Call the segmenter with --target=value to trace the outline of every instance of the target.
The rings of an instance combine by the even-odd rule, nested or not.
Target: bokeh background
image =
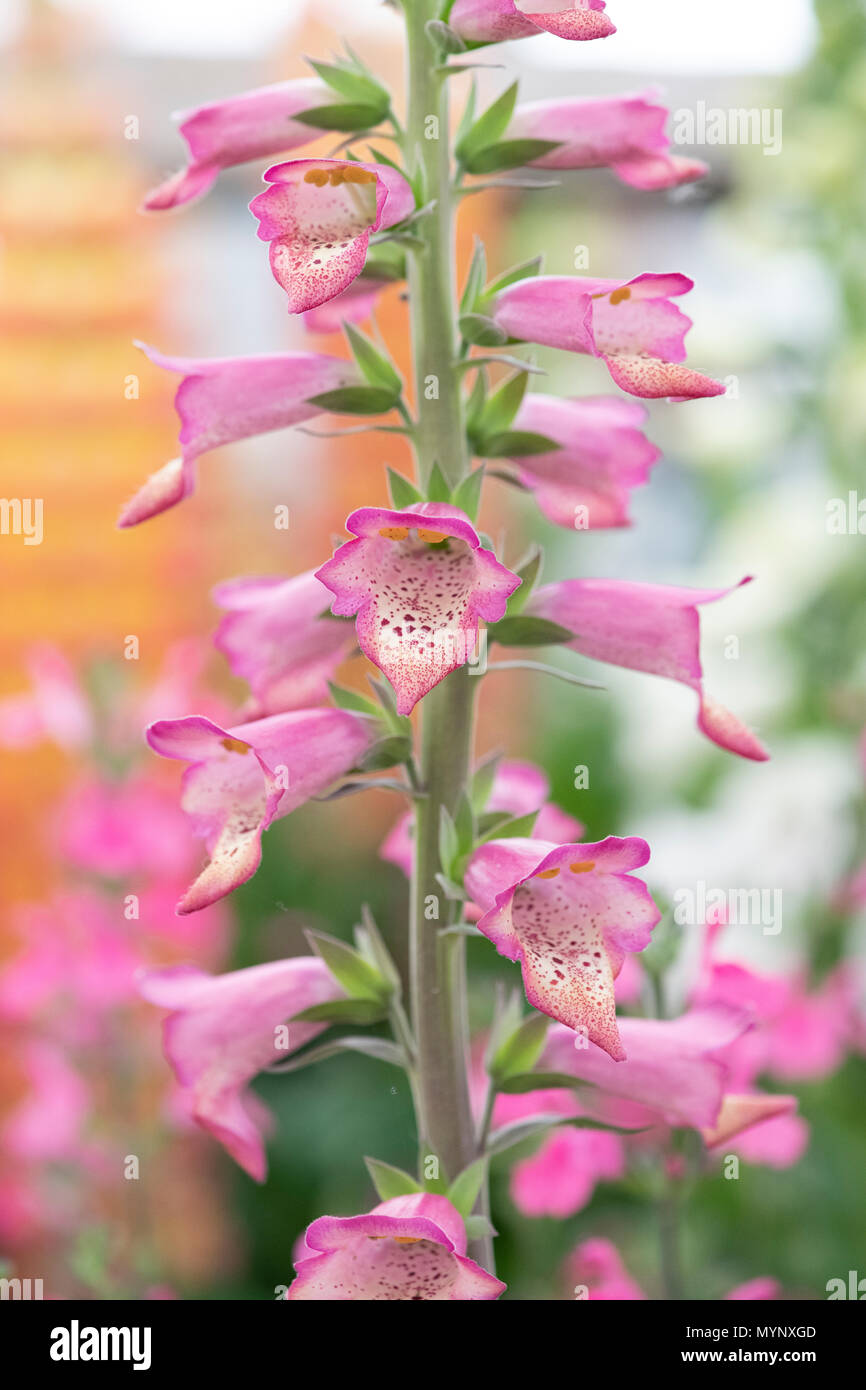
[[[171,907],[199,854],[176,810],[176,770],[154,766],[140,739],[147,718],[237,706],[245,694],[208,643],[218,619],[208,590],[231,575],[298,571],[321,561],[352,507],[385,500],[383,463],[406,467],[402,443],[376,433],[335,440],[280,433],[206,456],[194,498],[133,532],[113,529],[120,504],[176,450],[171,384],[131,346],[140,337],[173,354],[217,356],[298,346],[304,331],[287,317],[247,209],[260,172],[250,165],[224,175],[208,198],[178,216],[145,219],[135,211],[142,192],[182,161],[170,112],[303,72],[302,54],[325,55],[344,38],[400,93],[400,26],[392,10],[371,0],[138,3],[128,0],[6,4],[0,9],[0,314],[3,495],[44,499],[43,544],[0,536],[0,735],[4,766],[0,802],[0,1247],[6,1272],[43,1279],[52,1296],[266,1298],[290,1279],[292,1242],[317,1213],[362,1211],[372,1200],[362,1154],[411,1167],[414,1141],[406,1086],[385,1064],[347,1056],[255,1087],[276,1114],[267,1184],[257,1187],[185,1119],[160,1054],[158,1016],[136,1000],[131,978],[138,964],[189,959],[217,970],[300,952],[309,925],[347,937],[364,900],[401,957],[407,885],[376,851],[400,807],[384,794],[305,808],[267,834],[263,870],[222,909],[181,925]],[[864,920],[857,871],[866,849],[862,730],[866,722],[866,538],[828,529],[828,503],[858,495],[866,440],[866,18],[857,0],[770,0],[703,7],[686,0],[609,0],[619,34],[595,46],[539,38],[490,50],[482,85],[491,95],[519,74],[524,98],[659,89],[671,110],[756,108],[782,112],[782,150],[771,156],[756,144],[691,149],[713,165],[706,181],[671,194],[636,194],[604,171],[564,176],[560,187],[533,194],[496,192],[467,200],[460,219],[460,263],[478,233],[498,267],[544,252],[548,272],[569,273],[582,246],[593,276],[676,270],[692,275],[690,361],[729,383],[725,399],[650,407],[649,436],[665,451],[625,530],[569,535],[540,520],[531,498],[494,482],[481,521],[513,563],[533,538],[545,545],[548,578],[585,574],[717,587],[753,573],[756,582],[702,614],[708,689],[757,728],[773,752],[770,764],[741,763],[700,739],[690,691],[611,667],[598,694],[523,673],[485,683],[478,747],[535,759],[548,771],[555,801],[584,822],[589,836],[641,833],[654,848],[648,881],[661,904],[694,885],[782,890],[784,929],[728,928],[726,954],[773,973],[805,969],[814,988],[845,958],[862,987]],[[866,1248],[864,1060],[854,1036],[844,1058],[795,1086],[810,1135],[801,1158],[785,1168],[749,1163],[737,1183],[711,1173],[693,1191],[684,1240],[687,1296],[716,1299],[738,1281],[771,1274],[789,1297],[823,1298],[826,1282],[862,1265]],[[559,1268],[575,1242],[597,1234],[614,1239],[643,1287],[658,1295],[656,1222],[639,1181],[604,1185],[568,1220],[518,1216],[505,1161],[493,1174],[500,1271],[517,1299],[566,1297]],[[600,364],[540,351],[549,390],[591,395],[608,389]],[[487,1026],[494,983],[515,975],[481,940],[470,944],[473,1023]],[[382,300],[377,323],[405,367],[405,306],[396,287]],[[675,1003],[685,990],[700,932],[687,929],[669,990]],[[272,525],[277,505],[291,508],[288,534]],[[573,786],[579,765],[590,768],[589,788]],[[137,1180],[123,1176],[130,1155],[141,1162]],[[362,683],[360,661],[340,679]]]

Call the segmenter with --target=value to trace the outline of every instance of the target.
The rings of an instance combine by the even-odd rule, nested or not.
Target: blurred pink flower
[[[261,862],[261,835],[275,819],[285,816],[350,771],[374,739],[368,721],[343,709],[295,710],[226,729],[201,716],[157,721],[146,730],[148,743],[159,755],[192,763],[184,775],[181,805],[205,841],[211,860],[180,901],[177,911],[184,914],[206,907],[252,877]]]
[[[332,103],[333,94],[323,81],[313,77],[287,81],[243,93],[178,114],[179,130],[189,150],[189,161],[185,169],[167,179],[147,195],[142,206],[145,211],[158,211],[175,208],[203,195],[213,186],[222,170],[252,160],[268,158],[308,143],[322,133],[313,127],[291,119],[298,113]]]
[[[242,578],[220,584],[213,592],[214,601],[226,611],[215,636],[215,645],[226,655],[232,672],[248,682],[253,696],[253,717],[312,706],[328,699],[328,683],[354,643],[354,632],[348,624],[333,620],[327,616],[333,596],[311,570],[289,578]]]
[[[566,1266],[567,1280],[576,1292],[586,1290],[589,1301],[642,1301],[647,1297],[640,1287],[629,1275],[616,1248],[611,1241],[601,1238],[591,1238],[579,1244],[569,1257]]]
[[[490,1301],[499,1298],[506,1286],[466,1256],[465,1226],[458,1212],[445,1196],[421,1193],[385,1200],[366,1214],[345,1218],[322,1216],[308,1226],[300,1258],[296,1263],[297,1276],[286,1296],[289,1300],[337,1301]]]
[[[339,547],[332,558],[315,573],[335,596],[331,612],[341,616],[357,614],[356,629],[360,649],[388,678],[394,688],[399,714],[410,714],[416,703],[447,675],[473,658],[480,621],[495,622],[503,616],[508,598],[521,582],[484,547],[464,512],[442,503],[423,503],[401,511],[369,507],[353,512],[345,526],[356,538]]]
[[[44,1039],[24,1041],[20,1054],[31,1090],[7,1118],[0,1132],[0,1141],[7,1152],[20,1160],[29,1162],[70,1161],[80,1158],[82,1153],[82,1131],[90,1103],[89,1092],[83,1080],[66,1059],[62,1048]]]
[[[551,169],[590,169],[608,167],[626,184],[642,190],[666,189],[700,178],[708,172],[708,166],[701,161],[670,154],[670,143],[665,133],[669,111],[655,101],[653,92],[623,96],[580,98],[565,97],[518,105],[504,137],[508,140],[533,139],[558,142],[559,147],[529,162],[534,166]]]
[[[599,1130],[579,1129],[565,1125],[556,1129],[547,1137],[538,1153],[517,1163],[511,1175],[511,1197],[519,1211],[530,1218],[546,1216],[565,1220],[589,1203],[597,1181],[619,1179],[625,1175],[625,1147],[619,1136]]]
[[[677,680],[690,687],[699,697],[698,725],[702,732],[721,747],[749,759],[764,760],[770,756],[747,726],[704,693],[700,653],[699,605],[720,600],[734,589],[701,590],[603,579],[566,580],[541,587],[531,596],[526,610],[571,630],[576,634],[569,647],[593,659]]]
[[[196,461],[199,456],[222,445],[298,424],[322,412],[310,402],[310,398],[358,381],[357,371],[347,360],[310,352],[300,352],[227,358],[191,358],[168,356],[142,343],[136,344],[161,368],[183,375],[174,403],[182,425],[179,438],[183,453],[152,474],[122,510],[118,523],[121,528],[134,526],[176,505],[194,490]]]
[[[546,31],[565,39],[582,41],[607,37],[617,31],[605,12],[605,0],[457,0],[449,16],[449,24],[463,39],[474,45],[500,42],[527,37]]]
[[[265,1180],[266,1160],[261,1134],[245,1088],[256,1074],[284,1058],[319,1034],[327,1025],[323,1023],[289,1023],[293,1016],[312,1006],[341,997],[343,992],[318,956],[291,958],[214,977],[190,965],[141,972],[139,987],[144,998],[171,1011],[164,1025],[164,1049],[180,1084],[190,1093],[192,1117],[221,1143],[240,1166],[257,1181]],[[284,1040],[279,1026],[287,1024]]]

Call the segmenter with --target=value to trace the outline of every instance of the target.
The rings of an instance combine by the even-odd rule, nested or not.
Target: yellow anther
[[[615,305],[631,298],[631,288],[624,286],[617,289],[610,294],[610,304]]]
[[[419,539],[426,543],[432,544],[436,544],[440,543],[446,539],[446,534],[433,530],[419,528],[418,533]]]
[[[394,527],[384,527],[379,529],[378,534],[384,538],[396,541],[401,541],[406,539],[409,533],[409,527],[404,527],[396,526]]]
[[[332,168],[329,172],[328,178],[331,185],[334,186],[338,186],[345,182],[345,176],[342,169]]]
[[[231,737],[226,737],[221,740],[222,746],[228,751],[244,754],[250,751],[251,745],[239,739]]]
[[[572,873],[578,874],[592,871],[595,867],[595,861],[580,861],[572,863],[569,867]]]
[[[536,877],[544,879],[552,879],[559,875],[560,869],[557,867],[554,868],[538,872]]]
[[[307,171],[304,176],[304,182],[320,187],[325,186],[329,180],[329,171],[321,168],[316,168]]]
[[[376,175],[372,171],[354,166],[355,165],[347,165],[342,172],[344,181],[348,183],[361,184],[368,184],[376,181]]]

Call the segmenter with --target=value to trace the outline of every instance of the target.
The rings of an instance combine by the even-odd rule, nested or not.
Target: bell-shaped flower
[[[577,840],[583,832],[582,824],[547,799],[550,789],[548,778],[541,768],[529,762],[505,760],[497,765],[491,790],[484,809],[488,812],[503,812],[517,817],[539,812],[533,830],[533,838],[560,843]],[[394,825],[382,845],[379,856],[401,869],[407,876],[411,876],[413,860],[412,812],[402,816]]]
[[[554,440],[560,447],[547,453],[527,455],[514,460],[520,482],[532,490],[542,512],[552,523],[581,531],[630,525],[629,509],[631,489],[648,483],[651,469],[661,455],[640,429],[646,418],[645,407],[618,397],[567,399],[532,393],[524,399],[514,423],[514,430],[540,434]]]
[[[451,1202],[443,1195],[420,1193],[387,1199],[366,1214],[348,1217],[321,1216],[307,1228],[303,1256],[296,1261],[297,1276],[285,1296],[290,1300],[331,1301],[493,1301],[505,1291],[505,1285],[466,1256],[466,1235],[463,1220]]]
[[[321,133],[311,126],[292,119],[300,113],[330,103],[334,94],[316,77],[286,81],[243,93],[178,114],[180,133],[188,148],[189,160],[186,168],[166,180],[148,194],[143,203],[145,211],[160,211],[181,206],[203,195],[213,186],[222,170],[252,160],[268,158],[309,143]]]
[[[344,992],[318,956],[288,958],[215,977],[189,965],[142,971],[138,989],[146,1000],[171,1011],[164,1025],[164,1051],[190,1103],[190,1113],[198,1124],[209,1131],[250,1176],[261,1182],[266,1174],[265,1152],[248,1083],[262,1070],[279,1062],[320,1033],[328,1024],[290,1020],[305,1009],[342,997]]]
[[[617,1024],[614,983],[627,953],[645,949],[660,915],[644,883],[629,872],[646,864],[650,851],[644,839],[609,837],[601,842],[560,845],[520,838],[492,841],[478,848],[469,863],[465,878],[467,893],[484,912],[477,925],[503,956],[520,962],[527,999],[533,1006],[582,1034],[617,1063],[627,1057]]]
[[[350,515],[345,526],[356,538],[341,546],[316,574],[335,596],[331,612],[342,617],[357,614],[356,629],[361,650],[387,677],[395,689],[398,713],[409,715],[417,702],[453,670],[474,659],[480,620],[496,622],[504,615],[509,595],[520,585],[520,579],[496,560],[494,553],[482,547],[477,533],[463,512],[447,504],[423,503],[402,511],[365,507]]]
[[[580,1129],[564,1125],[553,1130],[536,1154],[517,1163],[512,1171],[510,1195],[518,1210],[525,1216],[567,1219],[588,1204],[598,1181],[614,1181],[625,1176],[625,1149],[622,1139],[617,1135],[600,1130]]]
[[[212,592],[215,602],[226,611],[215,637],[215,645],[226,655],[232,672],[248,682],[254,700],[250,713],[255,717],[314,706],[328,699],[328,683],[354,643],[354,633],[349,625],[326,617],[332,596],[311,570],[288,579],[280,577],[243,578],[223,583]]]
[[[649,399],[668,397],[677,401],[724,394],[724,385],[686,366],[684,338],[692,322],[671,301],[693,289],[693,282],[686,275],[645,273],[629,281],[563,276],[542,276],[520,280],[498,292],[484,309],[511,339],[527,341],[602,358],[616,384],[629,394]]]
[[[203,837],[211,860],[177,905],[179,914],[195,911],[226,895],[256,872],[261,859],[261,835],[270,824],[322,792],[355,765],[374,739],[369,721],[351,712],[328,708],[284,713],[226,729],[201,716],[158,721],[147,729],[147,741],[158,754],[191,763],[183,778],[182,807],[192,821],[196,833]]]
[[[719,600],[734,589],[691,589],[604,579],[566,580],[539,588],[531,597],[526,611],[554,622],[576,634],[568,646],[590,658],[680,681],[695,691],[699,699],[698,726],[704,734],[719,746],[746,758],[763,761],[769,756],[755,735],[732,714],[705,694],[699,650],[700,644],[699,605]]]
[[[131,527],[175,505],[193,491],[195,478],[194,460],[215,447],[304,422],[321,413],[320,408],[309,403],[312,397],[358,382],[358,373],[350,361],[318,353],[298,352],[231,358],[190,358],[167,356],[142,343],[137,344],[158,367],[183,375],[174,403],[182,426],[179,437],[182,454],[154,472],[124,508],[117,525]]]
[[[701,161],[670,154],[670,141],[665,132],[668,110],[653,100],[653,92],[617,97],[559,98],[518,105],[505,134],[507,140],[535,139],[558,142],[557,148],[529,162],[535,167],[563,170],[609,168],[626,184],[642,190],[665,189],[700,178],[708,172],[708,166]]]
[[[259,238],[270,243],[270,263],[275,279],[287,292],[289,313],[303,313],[314,309],[344,292],[364,268],[371,236],[404,220],[416,208],[413,192],[403,174],[387,165],[330,159],[292,161],[269,168],[263,177],[270,186],[251,201],[250,208],[259,221]]]
[[[605,14],[605,0],[457,0],[449,16],[449,26],[471,45],[482,45],[532,36],[545,31],[568,40],[583,41],[606,37],[616,32],[615,26]]]

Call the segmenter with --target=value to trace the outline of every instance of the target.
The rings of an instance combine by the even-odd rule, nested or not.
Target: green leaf
[[[423,493],[408,479],[388,466],[387,472],[389,493],[392,506],[398,510],[403,510],[415,504],[424,500]]]
[[[460,842],[456,826],[449,812],[445,806],[440,806],[439,839],[438,843],[440,863],[446,876],[450,877],[454,866],[460,854]]]
[[[477,768],[473,776],[471,786],[471,800],[476,814],[481,815],[484,811],[492,791],[498,766],[501,759],[499,754],[495,754],[486,757]],[[501,813],[495,812],[497,816]]]
[[[402,734],[392,734],[374,743],[362,757],[359,766],[363,771],[376,771],[385,769],[405,762],[411,753],[412,749],[411,740]]]
[[[529,374],[525,372],[517,372],[510,377],[490,396],[481,415],[479,426],[483,437],[496,436],[509,429],[521,406],[529,381]]]
[[[427,22],[425,26],[426,31],[435,45],[440,51],[450,54],[466,52],[466,44],[459,34],[443,21],[438,19],[432,19]]]
[[[530,1071],[516,1073],[507,1077],[499,1084],[498,1089],[507,1094],[523,1094],[542,1089],[582,1089],[590,1084],[564,1073]]]
[[[354,133],[368,130],[380,124],[388,111],[387,98],[383,104],[344,103],[314,107],[295,115],[292,119],[318,129]]]
[[[492,318],[478,313],[472,312],[460,315],[459,326],[462,337],[468,342],[476,345],[493,347],[504,345],[508,340],[508,335]]]
[[[448,1198],[465,1219],[471,1214],[486,1177],[488,1164],[487,1158],[482,1156],[466,1167],[451,1184],[448,1191]]]
[[[427,495],[427,500],[434,502],[450,502],[451,496],[450,486],[437,461],[433,465],[428,482]]]
[[[505,1038],[497,1049],[489,1064],[489,1072],[496,1085],[516,1074],[529,1072],[538,1060],[543,1051],[550,1019],[543,1014],[535,1013],[520,1022],[518,1027]]]
[[[486,458],[513,458],[555,452],[562,446],[547,436],[536,432],[516,430],[504,430],[498,433],[486,436],[479,442],[478,453]]]
[[[514,617],[521,613],[525,607],[539,579],[543,561],[543,551],[537,544],[533,543],[526,555],[520,562],[514,571],[521,579],[521,585],[510,598],[508,605],[508,617]]]
[[[496,172],[529,164],[558,148],[561,142],[533,139],[516,139],[490,144],[483,148],[471,152],[463,158],[463,165],[469,173],[478,175]]]
[[[317,1022],[355,1024],[372,1024],[380,1021],[387,1015],[384,1008],[378,1001],[363,999],[339,999],[312,1006],[294,1015],[290,1022]]]
[[[402,991],[402,980],[399,972],[383,937],[367,904],[363,904],[361,910],[362,923],[356,930],[356,942],[360,951],[380,972],[392,987],[393,994],[399,996]]]
[[[328,687],[334,704],[338,708],[373,716],[379,719],[380,715],[379,709],[373,701],[353,690],[339,686],[332,682],[328,682]]]
[[[508,616],[487,628],[488,639],[512,647],[530,647],[551,645],[570,642],[575,634],[569,630],[547,619],[530,615],[520,614],[513,616]]]
[[[395,1197],[423,1192],[422,1185],[408,1173],[398,1167],[366,1156],[364,1161],[376,1191],[381,1201],[385,1201]]]
[[[567,1117],[549,1114],[534,1117],[507,1125],[493,1132],[489,1137],[487,1151],[489,1155],[501,1153],[529,1139],[539,1137],[550,1128],[568,1124],[576,1128],[596,1130],[626,1135],[632,1135],[643,1132],[646,1127],[639,1129],[630,1129],[606,1124],[582,1117]]]
[[[367,386],[358,385],[339,388],[322,393],[309,399],[308,403],[316,406],[322,410],[340,414],[361,415],[375,415],[385,413],[391,410],[396,402],[393,391]]]
[[[534,811],[522,816],[514,817],[508,817],[493,828],[484,833],[477,841],[479,845],[493,839],[530,837],[539,812]]]
[[[268,1070],[278,1074],[287,1074],[328,1059],[344,1051],[355,1052],[402,1067],[406,1066],[406,1058],[401,1048],[388,1039],[362,1035],[347,1035],[309,1049],[285,1063],[277,1063]]]
[[[492,297],[500,292],[505,288],[524,279],[533,278],[540,274],[543,264],[543,257],[539,255],[527,261],[514,266],[489,283],[484,294],[485,299]]]
[[[478,819],[478,834],[482,837],[487,837],[498,828],[506,824],[513,819],[511,813],[504,811],[493,811],[482,814]]]
[[[334,65],[314,60],[307,60],[312,68],[326,84],[352,104],[378,105],[384,99],[386,111],[388,103],[388,94],[370,73],[365,70],[360,62],[351,65],[344,62]]]
[[[480,239],[476,237],[471,260],[459,307],[461,313],[470,313],[475,309],[477,301],[484,290],[486,274],[486,252],[484,244]]]
[[[467,137],[474,122],[477,103],[477,80],[473,74],[469,95],[461,116],[455,136],[455,147],[459,147]]]
[[[463,479],[454,493],[452,499],[453,505],[459,508],[474,522],[477,518],[485,472],[484,466],[476,469]]]
[[[473,846],[476,832],[475,819],[471,803],[464,790],[460,797],[456,809],[454,823],[458,839],[458,852],[462,854],[471,850]]]
[[[330,971],[352,999],[366,999],[381,1002],[388,998],[391,991],[388,983],[377,969],[346,943],[325,933],[307,930],[305,936],[312,949],[324,962]]]
[[[343,327],[356,363],[370,386],[390,392],[394,400],[400,396],[403,384],[400,376],[393,365],[381,351],[363,334],[349,322],[344,322]]]
[[[512,117],[517,98],[519,84],[515,81],[473,122],[471,126],[458,140],[455,151],[459,161],[468,167],[468,160],[489,146],[496,143],[504,133]]]
[[[498,1233],[485,1214],[476,1213],[468,1216],[464,1223],[467,1240],[472,1241],[489,1237],[496,1237]]]

